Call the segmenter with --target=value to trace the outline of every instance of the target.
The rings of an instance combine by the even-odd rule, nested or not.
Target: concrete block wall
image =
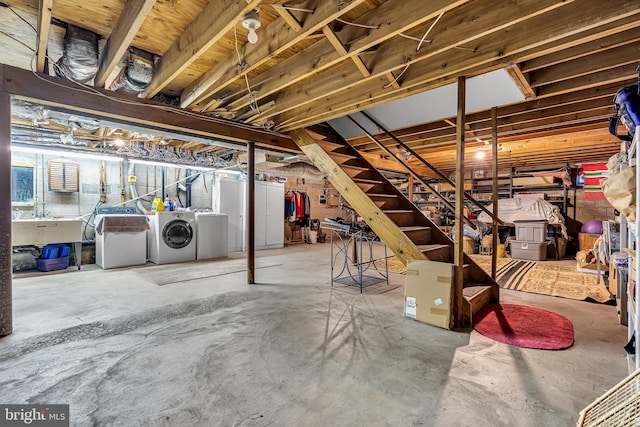
[[[586,200],[584,194],[584,190],[580,189],[576,191],[576,205],[577,209],[576,214],[576,220],[582,223],[584,223],[590,220],[612,220],[614,217],[614,208],[605,200]]]

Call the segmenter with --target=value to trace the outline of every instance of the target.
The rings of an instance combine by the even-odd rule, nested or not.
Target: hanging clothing
[[[292,216],[293,217],[295,221],[295,197],[293,193],[289,191],[285,194],[284,217],[286,219],[287,219],[291,221]]]

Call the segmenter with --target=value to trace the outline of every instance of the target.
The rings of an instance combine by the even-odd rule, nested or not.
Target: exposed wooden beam
[[[334,48],[340,56],[348,57],[349,53],[340,40],[334,32],[329,26],[324,26],[322,29],[323,33],[329,42]],[[353,62],[364,77],[370,76],[370,72],[359,56],[355,55],[350,57]]]
[[[95,78],[94,86],[104,87],[105,83],[130,45],[147,16],[152,10],[156,0],[128,0],[104,48],[100,65]]]
[[[143,92],[143,96],[149,98],[155,95],[219,40],[236,25],[238,18],[258,6],[262,0],[211,0],[191,24],[175,41],[163,55],[148,88]]]
[[[344,85],[349,89],[340,94],[320,97],[312,104],[292,109],[276,119],[282,130],[308,125],[337,117],[454,82],[457,74],[464,72],[469,76],[486,72],[569,47],[594,40],[603,35],[598,28],[615,25],[615,21],[627,21],[627,25],[639,25],[638,18],[640,11],[632,1],[624,0],[613,0],[615,7],[608,8],[613,4],[589,0],[590,6],[586,8],[584,2],[572,3],[526,21],[526,26],[518,25],[500,32],[483,38],[479,44],[480,48],[474,53],[461,50],[449,51],[413,65],[404,74],[402,90],[381,89],[384,80],[380,78],[365,79],[360,84]],[[562,43],[564,38],[571,38],[571,44]],[[567,21],[566,16],[574,16],[576,20]],[[323,87],[325,93],[331,88]],[[327,112],[327,106],[331,106],[331,110]],[[355,98],[354,93],[362,94]],[[577,21],[581,25],[571,24]],[[449,72],[442,72],[445,67]]]
[[[507,66],[506,70],[518,88],[524,96],[526,100],[527,99],[535,97],[535,93],[534,89],[530,85],[528,77],[523,74],[520,68],[517,64],[513,64],[515,65]]]
[[[524,0],[517,3],[494,3],[490,6],[483,2],[473,2],[445,15],[437,25],[441,25],[443,29],[428,47],[416,52],[417,42],[399,36],[377,48],[375,55],[368,56],[365,61],[372,76],[363,80],[360,75],[355,75],[343,64],[321,72],[317,72],[307,80],[288,87],[275,95],[276,107],[269,115],[281,114],[293,109],[300,111],[307,104],[318,101],[327,106],[322,100],[336,94],[344,96],[352,88],[359,93],[364,93],[375,87],[375,92],[385,94],[392,92],[387,86],[386,73],[394,71],[398,73],[409,65],[402,77],[402,88],[397,90],[406,94],[405,89],[411,85],[410,75],[416,76],[415,69],[420,67],[435,69],[430,73],[440,76],[445,72],[451,70],[464,70],[458,64],[457,58],[464,59],[469,66],[477,65],[476,58],[481,59],[485,54],[493,59],[501,56],[505,43],[523,39],[522,32],[511,35],[506,42],[504,33],[510,27],[520,24],[529,18],[539,17],[559,8],[569,7],[572,3],[555,0]],[[484,48],[476,52],[454,49],[472,43],[481,44]],[[284,125],[289,119],[289,115],[285,115],[275,121]],[[351,100],[356,104],[359,97],[351,96]],[[483,41],[488,39],[493,42],[489,45]],[[304,85],[304,96],[299,92]]]
[[[293,31],[298,32],[302,31],[302,26],[294,16],[286,9],[279,5],[276,4],[272,5],[275,10],[289,26]]]
[[[0,93],[0,197],[7,202],[0,205],[0,338],[9,335],[13,332],[12,275],[12,224],[11,220],[12,216],[10,199],[12,194],[11,187],[12,176],[11,167],[11,98],[8,93]]]
[[[595,87],[606,84],[625,81],[637,76],[637,63],[636,62],[600,71],[593,74],[589,74],[572,79],[562,81],[543,86],[538,89],[538,97],[544,97],[567,93],[577,90],[585,89]]]
[[[388,0],[377,8],[356,19],[355,24],[374,26],[381,25],[379,29],[366,31],[361,28],[346,25],[337,35],[343,45],[349,45],[348,55],[356,55],[364,51],[390,39],[398,34],[422,25],[437,17],[443,11],[447,12],[469,2],[458,0],[454,1],[436,0],[426,3],[421,0]],[[326,70],[347,59],[334,50],[328,39],[322,39],[300,53],[282,62],[263,73],[254,80],[254,84],[259,83],[257,96],[258,100],[275,93],[316,73]],[[249,96],[243,96],[238,99],[234,99],[228,105],[230,109],[236,110],[249,105]]]
[[[636,31],[622,31],[598,39],[590,42],[585,43],[542,56],[526,61],[520,64],[521,69],[523,73],[528,73],[543,68],[591,55],[597,54],[604,51],[621,46],[640,41],[640,34]]]
[[[212,96],[236,80],[288,49],[307,36],[318,30],[336,18],[344,14],[363,3],[366,0],[354,0],[340,10],[333,2],[319,2],[314,13],[309,15],[302,24],[302,30],[295,32],[282,17],[277,18],[263,30],[258,42],[254,45],[247,44],[243,61],[245,65],[239,68],[237,55],[234,51],[184,89],[181,95],[181,106],[185,108]],[[311,8],[318,2],[309,0],[302,5]],[[197,107],[201,109],[210,108],[210,103],[216,101],[215,97],[208,103]]]
[[[38,7],[37,32],[36,68],[36,71],[42,73],[44,69],[47,51],[47,47],[52,14],[53,0],[39,0]]]
[[[605,100],[612,105],[613,96],[622,84],[633,84],[635,78],[630,80],[567,93],[528,101],[499,108],[500,118],[510,118],[514,123],[518,122],[521,115],[537,111],[545,111],[550,108],[565,106],[566,112],[585,108],[589,108],[593,105],[588,101]],[[441,124],[445,122],[448,126],[455,127],[455,118],[450,118],[443,120],[438,120],[428,123],[394,131],[397,137],[409,145],[434,137],[450,134],[451,130]],[[468,114],[466,121],[470,126],[475,126],[482,122],[489,122],[491,115],[490,109]],[[376,146],[365,136],[350,138],[349,143],[359,149]],[[391,139],[382,132],[375,135],[382,143]],[[571,110],[570,104],[578,104]]]
[[[623,65],[628,64],[637,64],[640,56],[640,42],[636,42],[628,45],[624,45],[601,53],[600,54],[576,59],[548,67],[535,71],[530,74],[531,84],[534,88],[590,74],[596,73]],[[636,51],[636,55],[631,54]]]
[[[470,312],[465,316],[463,291],[464,281],[463,273],[464,263],[464,254],[463,250],[464,244],[463,222],[465,202],[464,190],[465,166],[464,160],[465,154],[465,128],[464,130],[466,109],[465,103],[466,97],[466,78],[462,76],[458,78],[457,93],[458,93],[457,102],[456,137],[456,169],[455,212],[454,264],[454,280],[452,292],[453,327],[460,328],[470,323]]]
[[[35,76],[31,72],[0,63],[0,92],[5,92],[13,95],[17,98],[50,106],[56,109],[81,113],[93,117],[104,117],[118,123],[139,125],[151,129],[166,130],[188,135],[202,137],[228,145],[243,147],[247,141],[255,141],[258,146],[286,151],[300,152],[298,148],[287,136],[242,124],[182,110],[163,104],[94,88],[90,91],[79,90],[76,83],[55,77],[42,75]]]

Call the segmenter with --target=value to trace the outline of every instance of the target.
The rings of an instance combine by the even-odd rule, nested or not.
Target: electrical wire
[[[251,89],[247,73],[244,73],[245,82],[246,82],[247,91],[249,96],[250,102],[249,104],[251,109],[257,111],[259,114],[260,112],[256,99],[255,101],[255,93]],[[246,68],[246,62],[241,60],[241,57],[238,45],[237,29],[237,25],[238,24],[234,25],[234,30],[235,48],[239,65],[241,70]]]
[[[410,67],[411,63],[407,63],[405,66],[405,67],[398,76],[394,78],[395,79],[387,84],[383,85],[383,88],[387,88],[390,87],[397,82],[408,69]]]
[[[426,38],[431,31],[444,14],[444,11],[439,14],[439,15],[422,37],[415,51],[419,51],[423,43],[425,42]]]
[[[8,6],[8,7],[12,13],[13,12],[17,17],[23,21],[33,29],[36,33],[37,34],[38,32],[36,28],[28,21],[14,10],[11,6]]]

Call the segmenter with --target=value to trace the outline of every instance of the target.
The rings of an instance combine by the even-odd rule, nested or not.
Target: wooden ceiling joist
[[[313,14],[309,14],[302,24],[302,29],[296,32],[283,17],[279,17],[264,29],[256,44],[245,44],[243,66],[239,66],[236,52],[231,53],[221,62],[217,64],[184,89],[181,95],[181,107],[188,107],[210,97],[226,87],[232,82],[248,73],[272,58],[285,51],[310,34],[320,29],[328,23],[364,2],[366,0],[356,0],[339,10],[333,2],[320,2]],[[302,7],[312,8],[316,1],[307,1]],[[206,109],[210,105],[200,105],[199,109]]]
[[[44,72],[47,50],[47,46],[49,35],[52,14],[53,0],[39,0],[38,5],[37,34],[36,63],[36,71],[41,73]]]
[[[345,26],[337,35],[342,45],[349,46],[348,55],[344,56],[337,52],[332,45],[326,38],[319,41],[296,56],[282,62],[259,76],[256,81],[265,83],[259,85],[257,96],[258,100],[282,90],[311,76],[322,71],[331,69],[342,61],[348,60],[350,56],[357,55],[399,34],[426,23],[435,18],[443,11],[448,11],[465,4],[468,0],[447,1],[441,0],[431,1],[426,4],[420,0],[388,0],[376,9],[360,17],[353,22],[357,25],[374,26],[380,26],[380,28],[366,32],[361,28],[354,26]],[[229,108],[235,111],[249,105],[249,96],[244,96],[229,103]],[[416,42],[413,46],[415,52]],[[419,10],[420,14],[415,13]]]
[[[493,4],[489,6],[483,2],[471,2],[445,15],[433,30],[437,35],[431,44],[416,51],[418,43],[410,39],[397,37],[382,45],[377,49],[375,55],[369,55],[364,60],[372,75],[366,79],[351,73],[349,68],[343,65],[321,72],[316,72],[312,77],[280,91],[276,98],[276,111],[282,115],[276,121],[282,125],[286,125],[290,118],[300,111],[313,109],[305,106],[316,101],[332,108],[342,103],[328,104],[324,102],[334,94],[338,94],[345,98],[352,89],[366,96],[350,97],[354,105],[360,99],[369,97],[369,91],[385,94],[392,92],[386,87],[387,79],[384,75],[389,72],[400,73],[409,65],[401,80],[402,89],[395,90],[404,94],[411,80],[409,77],[419,65],[427,63],[441,75],[444,68],[448,70],[456,66],[460,57],[468,62],[472,58],[476,58],[479,54],[463,50],[455,50],[456,47],[465,46],[496,33],[495,47],[485,49],[488,57],[487,62],[499,53],[505,40],[501,30],[517,25],[528,19],[560,7],[568,7],[572,2],[560,2],[556,0],[546,0],[540,1],[526,0],[517,4],[507,3]],[[303,97],[301,91],[302,86],[306,89]],[[283,114],[290,110],[296,110],[290,114]],[[441,31],[437,30],[439,26],[443,27]],[[341,79],[334,79],[337,74]],[[470,66],[477,65],[474,61]]]
[[[175,41],[163,55],[150,84],[144,92],[143,96],[149,98],[155,95],[226,34],[231,30],[241,16],[255,8],[260,4],[260,0],[211,0],[189,26]]]
[[[144,21],[155,5],[156,0],[129,0],[126,4],[103,50],[100,66],[96,75],[94,85],[98,87],[104,87],[105,83],[117,66],[118,63],[125,53],[138,32]]]
[[[622,0],[611,0],[618,6],[608,10],[610,4],[589,0],[590,7],[586,7],[585,2],[572,3],[559,10],[554,10],[542,16],[538,16],[526,22],[525,29],[519,25],[499,33],[483,38],[476,52],[454,51],[439,55],[428,61],[422,61],[410,67],[405,74],[401,90],[381,89],[384,84],[382,79],[368,80],[362,83],[345,86],[351,90],[345,90],[330,96],[324,96],[307,105],[292,109],[281,115],[276,120],[281,130],[308,125],[337,117],[450,83],[455,82],[455,75],[461,73],[471,76],[475,73],[490,71],[502,67],[506,64],[519,62],[523,59],[529,59],[554,52],[554,45],[549,42],[555,40],[562,49],[597,39],[601,35],[600,28],[607,35],[611,34],[611,28],[618,19],[626,25],[639,25],[640,11],[633,2]],[[571,26],[573,19],[567,21],[566,16],[574,16],[582,25]],[[565,37],[571,38],[571,43],[561,43]],[[568,91],[545,93],[546,96]],[[443,67],[449,69],[450,75],[443,71]],[[354,97],[352,93],[360,93],[360,97]],[[327,105],[332,106],[328,112]]]
[[[530,85],[535,88],[546,85],[591,74],[598,73],[621,65],[630,64],[637,64],[640,57],[640,42],[636,42],[629,45],[625,45],[608,50],[597,56],[579,58],[531,72],[530,75]],[[635,57],[629,55],[630,49],[639,53]]]

